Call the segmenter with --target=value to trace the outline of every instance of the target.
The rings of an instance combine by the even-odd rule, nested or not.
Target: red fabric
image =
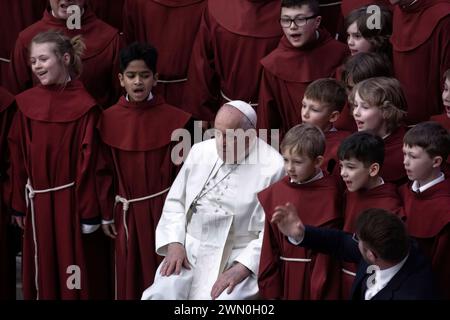
[[[280,139],[282,139],[285,133],[292,127],[301,122],[301,104],[306,87],[313,81],[321,78],[334,76],[337,69],[349,53],[347,46],[331,38],[328,32],[322,29],[318,40],[302,48],[294,48],[284,36],[276,49],[262,60],[261,64],[264,68],[260,87],[259,104],[257,108],[258,122],[258,128],[265,129],[280,129]]]
[[[432,260],[432,267],[438,281],[437,282],[446,299],[450,299],[450,289],[448,285],[450,282],[450,276],[448,272],[450,268],[450,180],[448,177],[446,180],[418,194],[411,190],[411,183],[406,184],[401,187],[400,192],[404,202],[404,207],[407,227],[410,235],[417,239],[421,248]]]
[[[329,131],[325,133],[326,145],[323,164],[321,169],[331,173],[329,174],[333,173],[340,177],[338,167],[339,169],[339,159],[337,154],[340,145],[342,141],[351,134],[350,132],[338,130],[339,131]]]
[[[179,80],[187,78],[187,74],[193,45],[200,23],[202,13],[206,4],[205,0],[175,1],[126,0],[124,8],[124,33],[126,41],[129,44],[135,41],[150,43],[158,49],[158,60],[157,71],[159,75],[159,80]],[[183,93],[186,81],[175,83],[163,83],[159,82],[154,91],[163,96],[169,104],[181,107],[183,103]]]
[[[352,133],[357,131],[357,128],[356,123],[353,116],[350,105],[348,101],[347,100],[342,110],[338,119],[334,124],[335,128],[342,130],[348,131]],[[336,78],[337,80],[342,82],[343,81],[342,76],[342,74],[344,70],[344,65],[341,65],[341,66],[337,68],[336,74]]]
[[[332,37],[341,41],[345,41],[346,37],[346,33],[344,29],[344,18],[341,12],[341,2],[332,0],[319,0],[320,6],[320,15],[322,16],[321,25],[330,33]]]
[[[275,0],[267,1],[259,1],[215,0],[208,2],[208,7],[202,17],[199,30],[194,43],[188,74],[188,80],[184,94],[184,109],[199,119],[212,121],[221,103],[226,101],[220,97],[220,90],[232,100],[241,100],[257,104],[260,78],[262,70],[259,60],[276,48],[282,33],[279,23],[280,2]],[[218,8],[224,9],[221,12]]]
[[[97,17],[119,30],[122,30],[123,23],[122,18],[123,20],[123,16],[124,4],[125,0],[113,0],[115,1],[107,0],[89,0],[88,3],[89,7],[93,10]]]
[[[407,181],[407,177],[406,172],[404,168],[403,159],[404,161],[402,146],[403,148],[403,138],[406,132],[406,127],[400,127],[396,130],[385,139],[384,140],[385,148],[384,163],[380,171],[380,175],[384,180],[385,182],[389,182],[394,183],[399,186]]]
[[[396,185],[390,183],[386,183],[382,185],[369,190],[361,190],[354,192],[346,192],[345,198],[344,221],[343,231],[354,234],[356,221],[360,213],[365,210],[371,208],[381,208],[392,212],[402,217],[403,218],[402,204],[400,196],[397,191]],[[342,272],[341,275],[341,295],[342,299],[349,299],[353,282],[355,278]],[[357,265],[352,263],[343,263],[342,266],[347,270],[356,273]]]
[[[7,172],[8,164],[7,138],[12,119],[16,109],[14,103],[14,97],[0,86],[0,154],[2,155],[0,159],[0,284],[0,300],[15,300],[16,295],[15,272],[15,257],[12,246],[11,229],[10,223],[12,219],[8,213],[9,201],[10,196],[9,191]]]
[[[37,21],[42,17],[42,14],[47,6],[48,0],[35,0],[31,1],[27,0],[17,0],[13,1],[0,1],[0,12],[2,12],[2,16],[0,20],[0,58],[9,60],[14,47],[14,44],[20,31]],[[7,85],[9,64],[4,61],[0,61],[0,84]]]
[[[275,207],[290,202],[297,208],[299,216],[304,224],[337,228],[341,221],[341,197],[338,183],[335,177],[326,175],[323,179],[302,185],[294,184],[289,182],[289,176],[285,178],[259,193],[258,198],[265,212],[266,218],[264,235],[261,255],[258,282],[261,296],[266,299],[312,300],[325,299],[337,299],[339,295],[339,274],[338,263],[329,256],[315,252],[306,248],[298,247],[290,244],[284,235],[280,232],[276,226],[270,223]],[[294,262],[281,260],[280,256],[287,258],[313,259],[311,262]],[[317,201],[325,197],[328,201]]]
[[[438,122],[440,124],[445,128],[450,131],[450,118],[446,115],[448,114],[441,114],[439,115],[433,116],[429,119],[432,121]]]
[[[115,193],[127,199],[132,199],[146,196],[157,193],[170,187],[176,175],[176,168],[171,159],[172,146],[171,135],[173,130],[185,127],[191,115],[165,103],[163,99],[156,96],[150,102],[138,103],[128,102],[123,98],[115,105],[104,112],[98,127],[103,141],[111,151],[110,168],[114,171],[115,181],[114,189]],[[166,194],[157,197],[130,205],[127,215],[127,224],[129,237],[127,242],[124,227],[122,205],[117,205],[114,211],[102,210],[105,220],[110,220],[114,218],[118,235],[115,241],[116,250],[117,294],[117,299],[140,299],[143,291],[152,284],[156,270],[162,258],[155,253],[155,232],[162,210]],[[110,192],[108,202],[112,204],[115,200]]]
[[[59,30],[68,36],[73,37],[81,34],[86,44],[87,48],[82,58],[83,62],[83,71],[80,78],[85,85],[87,90],[97,101],[101,106],[105,107],[109,106],[116,101],[119,90],[119,81],[117,80],[119,57],[120,40],[118,31],[100,20],[90,11],[86,10],[81,20],[82,28],[78,30],[71,30],[67,29],[65,21],[53,17],[51,13],[46,11],[42,19],[21,32],[17,40],[12,58],[11,67],[11,75],[13,75],[10,80],[13,92],[18,93],[30,87],[39,81],[31,74],[29,63],[29,54],[28,47],[33,37],[40,32],[46,31],[50,29]]]
[[[34,189],[39,190],[61,186],[74,181],[76,186],[51,193],[36,194],[34,201],[37,243],[39,294],[39,299],[67,299],[108,298],[108,277],[107,254],[102,243],[90,241],[95,235],[81,235],[81,221],[99,218],[99,206],[96,195],[95,180],[95,167],[98,151],[98,146],[95,136],[95,127],[99,114],[99,110],[92,99],[85,99],[85,90],[79,81],[74,81],[67,84],[66,89],[61,91],[50,88],[44,92],[41,87],[32,88],[17,96],[18,111],[14,119],[9,138],[9,144],[11,152],[12,208],[27,215],[23,243],[23,287],[25,299],[36,299],[34,248],[31,211],[25,207],[24,187],[28,177]],[[81,274],[81,290],[70,290],[67,286],[68,268],[73,265],[79,266]],[[64,121],[66,102],[69,108],[76,105],[76,101],[60,99],[67,92],[69,98],[75,90],[80,97],[78,110],[81,110],[78,118],[69,117]],[[37,112],[32,114],[33,118],[28,117],[31,107],[27,103],[33,103],[32,108],[40,110],[40,101],[44,101],[41,115]],[[94,275],[86,266],[94,265],[103,271]],[[59,105],[51,103],[47,106],[47,101],[52,101],[51,96],[57,101],[66,101]],[[89,243],[89,253],[82,249]],[[97,248],[96,255],[91,254]],[[59,122],[51,122],[55,118]],[[29,99],[33,95],[35,99]]]
[[[341,4],[341,11],[344,18],[348,16],[350,12],[361,7],[366,6],[372,4],[383,6],[388,8],[392,7],[388,0],[343,0]]]
[[[393,47],[393,63],[395,76],[402,84],[408,103],[408,123],[413,124],[427,120],[433,115],[442,113],[443,109],[441,98],[441,85],[444,72],[450,67],[450,51],[448,47],[450,36],[450,2],[443,0],[423,0],[416,2],[413,6],[406,8],[395,7],[393,19],[393,33],[391,39]]]

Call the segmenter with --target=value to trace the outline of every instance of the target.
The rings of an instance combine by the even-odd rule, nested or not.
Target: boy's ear
[[[124,81],[124,77],[122,73],[118,73],[118,77],[121,87],[125,88],[123,87],[125,87]]]
[[[336,111],[334,111],[330,114],[329,121],[331,123],[333,123],[337,121],[340,115],[340,112],[335,110]]]
[[[369,173],[370,177],[374,177],[378,175],[380,170],[380,166],[379,164],[375,162],[376,163],[372,163],[369,167]]]
[[[65,66],[69,66],[71,58],[69,54],[70,53],[64,53],[62,57],[62,60]]]
[[[433,168],[439,168],[441,165],[443,161],[443,160],[442,156],[436,156],[432,158],[433,164]]]
[[[324,157],[320,155],[321,156],[317,156],[314,162],[315,162],[315,166],[316,168],[320,168],[321,167],[324,160]]]
[[[153,86],[154,88],[157,84],[157,82],[159,78],[159,75],[160,74],[156,73],[153,75],[155,82]]]
[[[321,23],[322,16],[318,16],[317,18],[316,16],[314,23],[315,21],[315,25],[316,29],[318,29]]]

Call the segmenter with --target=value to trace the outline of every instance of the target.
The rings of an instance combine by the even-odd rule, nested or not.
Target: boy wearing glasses
[[[261,60],[263,71],[259,94],[259,104],[257,110],[260,129],[280,129],[280,139],[292,127],[301,122],[301,102],[307,85],[317,79],[333,76],[336,70],[349,54],[348,48],[343,44],[333,39],[325,29],[320,28],[321,20],[318,1],[314,0],[281,0],[281,13],[279,21],[284,33],[277,48],[267,56]]]
[[[391,183],[384,182],[379,174],[384,161],[384,143],[382,138],[366,131],[360,131],[344,139],[338,150],[338,156],[340,163],[340,174],[347,188],[344,201],[344,222],[343,231],[350,233],[355,233],[356,220],[362,211],[371,208],[378,208],[385,209],[400,215],[402,204],[396,186]],[[341,298],[346,299],[350,296],[352,284],[354,282],[357,268],[357,264],[354,263],[342,262],[341,287]]]

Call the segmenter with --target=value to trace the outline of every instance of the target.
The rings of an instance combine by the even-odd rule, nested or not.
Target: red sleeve
[[[96,183],[97,195],[99,203],[101,215],[103,220],[114,220],[113,208],[114,209],[115,194],[114,185],[114,166],[110,147],[101,142],[99,144],[99,152],[98,159],[96,165]],[[99,142],[101,137],[98,137]]]
[[[266,214],[266,219],[265,223],[263,241],[261,252],[259,271],[258,278],[258,283],[261,297],[264,299],[281,299],[283,295],[284,282],[282,277],[282,273],[279,256],[280,257],[280,239],[279,231],[268,221],[269,218]]]
[[[436,237],[433,247],[432,252],[432,268],[434,273],[436,277],[437,282],[445,299],[450,299],[450,288],[448,284],[450,284],[450,272],[449,274],[450,266],[450,226],[448,223]]]
[[[11,163],[8,172],[8,176],[10,177],[11,207],[16,211],[25,215],[26,214],[25,187],[28,176],[25,166],[25,150],[23,138],[23,121],[27,121],[20,112],[17,112],[14,117],[8,138],[8,144],[9,146]]]
[[[18,36],[11,59],[9,74],[9,81],[5,85],[13,94],[17,94],[33,86],[33,82],[31,72],[29,65],[28,48],[28,44],[23,43],[22,37]]]
[[[276,83],[275,77],[264,69],[262,75],[260,84],[258,104],[257,111],[257,123],[258,129],[278,129],[282,128],[282,123],[281,118],[277,104],[273,93],[274,83]]]
[[[184,97],[184,109],[188,112],[192,114],[194,118],[207,121],[213,121],[218,108],[219,101],[220,81],[219,77],[215,70],[214,51],[210,26],[208,19],[208,9],[203,12],[199,29],[193,46],[188,73],[188,80],[185,88]]]

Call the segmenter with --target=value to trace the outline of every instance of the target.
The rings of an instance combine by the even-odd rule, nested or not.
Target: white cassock
[[[178,242],[185,246],[191,270],[183,268],[180,274],[167,277],[160,276],[161,263],[156,273],[154,284],[144,291],[142,299],[211,299],[211,289],[220,274],[235,262],[241,263],[251,271],[251,275],[235,287],[230,296],[224,291],[218,299],[254,299],[258,297],[257,277],[262,243],[265,214],[257,199],[257,193],[280,179],[284,176],[283,159],[277,151],[258,138],[244,163],[236,164],[225,164],[218,156],[214,139],[195,144],[192,148],[183,166],[173,184],[166,199],[162,215],[156,230],[156,252],[165,257],[169,243]],[[194,202],[193,210],[189,210]]]

